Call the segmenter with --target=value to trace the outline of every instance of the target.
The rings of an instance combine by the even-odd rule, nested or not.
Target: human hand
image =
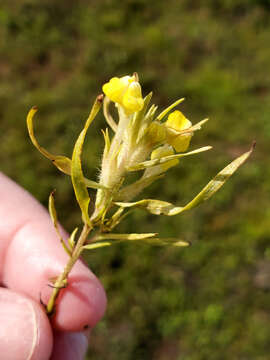
[[[0,347],[1,360],[78,360],[83,359],[88,345],[89,330],[100,320],[104,313],[106,305],[106,297],[103,287],[95,276],[81,261],[77,262],[70,274],[68,286],[61,291],[58,301],[56,314],[50,322],[40,301],[47,303],[52,290],[48,285],[49,281],[59,275],[67,261],[67,256],[60,244],[49,216],[44,208],[24,190],[5,176],[0,173],[0,282]]]

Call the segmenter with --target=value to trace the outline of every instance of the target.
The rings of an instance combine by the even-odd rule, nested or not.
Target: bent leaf
[[[189,152],[184,153],[180,153],[159,158],[142,162],[127,168],[128,171],[136,171],[141,170],[157,165],[166,163],[172,160],[181,158],[183,157],[192,155],[212,149],[212,147],[210,146],[206,146]]]
[[[51,159],[53,164],[61,171],[67,175],[71,175],[71,159],[67,158],[69,157],[61,156],[55,156],[54,159]]]
[[[169,215],[175,215],[179,213],[184,211],[189,210],[197,206],[211,197],[219,190],[235,171],[246,161],[253,151],[256,143],[253,143],[251,149],[237,158],[228,165],[215,176],[201,191],[194,199],[181,209],[177,208],[173,209]]]
[[[60,233],[58,222],[57,213],[55,208],[54,199],[55,191],[52,191],[50,194],[49,199],[49,203],[48,207],[50,216],[51,218],[57,234],[64,249],[67,253],[70,257],[71,256],[71,252],[70,250],[64,241]]]
[[[30,138],[33,144],[41,154],[53,162],[53,163],[58,169],[66,174],[70,175],[71,161],[70,159],[65,156],[58,155],[54,155],[50,153],[45,149],[41,146],[39,144],[36,139],[34,132],[34,128],[33,123],[34,116],[38,110],[37,106],[33,106],[28,113],[27,118],[27,127]]]
[[[170,215],[170,211],[176,207],[172,204],[168,202],[159,200],[151,199],[145,199],[135,202],[115,202],[115,204],[124,208],[140,207],[145,209],[151,213],[155,215]],[[179,209],[181,208],[176,208]]]
[[[115,204],[124,208],[141,207],[147,210],[151,213],[157,215],[163,215],[172,216],[183,212],[184,211],[189,210],[199,205],[203,202],[207,200],[215,194],[223,185],[229,178],[248,158],[251,154],[254,148],[255,144],[253,144],[250,150],[234,160],[214,177],[202,190],[193,200],[189,202],[186,206],[182,207],[175,206],[171,203],[159,200],[152,199],[148,199],[142,200],[135,202],[115,202]]]
[[[90,199],[85,181],[82,170],[81,159],[82,148],[87,130],[97,114],[101,106],[103,97],[98,96],[96,100],[86,121],[85,125],[78,138],[75,144],[72,156],[71,177],[74,190],[77,201],[81,209],[83,221],[89,225],[90,225],[90,220],[88,212],[88,208]]]
[[[27,125],[29,136],[33,144],[40,153],[47,158],[52,161],[53,165],[54,165],[61,171],[67,175],[71,176],[71,159],[65,156],[59,155],[55,155],[50,153],[45,149],[41,146],[39,144],[35,136],[34,131],[33,121],[35,113],[38,111],[37,107],[32,107],[29,112],[27,116]],[[94,181],[84,178],[87,187],[95,189],[107,189],[104,186]]]

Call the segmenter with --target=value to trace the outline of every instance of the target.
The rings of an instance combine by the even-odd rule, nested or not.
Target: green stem
[[[89,225],[85,224],[83,228],[79,238],[74,249],[70,258],[63,271],[59,276],[55,282],[53,291],[46,307],[46,311],[48,315],[48,316],[52,316],[54,313],[55,306],[55,302],[58,296],[59,296],[60,290],[67,286],[67,282],[68,276],[74,265],[80,256],[83,249],[83,246],[87,238],[89,233],[92,229]]]

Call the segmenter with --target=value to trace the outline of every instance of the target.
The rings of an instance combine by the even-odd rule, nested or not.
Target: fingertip
[[[60,245],[52,231],[54,229],[48,228],[47,223],[28,223],[16,233],[6,253],[3,280],[4,284],[11,289],[28,295],[37,302],[41,299],[43,303],[47,304],[53,289],[48,286],[51,279],[57,278],[63,270],[65,265],[68,260]],[[55,328],[59,330],[68,331],[81,331],[86,324],[92,327],[98,322],[105,312],[106,304],[106,297],[104,289],[100,282],[90,270],[79,260],[74,266],[68,278],[67,288],[60,290],[60,295],[57,300],[56,309],[56,313],[52,320]],[[26,274],[31,274],[31,276],[26,276]]]
[[[61,290],[61,292],[56,304],[55,314],[52,320],[53,327],[59,330],[70,331],[81,331],[87,328],[93,328],[104,315],[107,303],[106,293],[101,283],[90,270],[87,269],[88,274],[78,273],[79,274],[70,275],[67,288]]]
[[[40,305],[26,297],[7,289],[0,288],[0,316],[1,320],[0,333],[0,354],[4,355],[5,360],[19,360],[23,359],[40,360],[48,360],[51,354],[52,350],[53,341],[51,328],[47,317]]]

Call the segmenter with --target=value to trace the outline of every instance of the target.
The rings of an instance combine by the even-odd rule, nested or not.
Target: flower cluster
[[[145,188],[161,177],[172,167],[177,165],[180,158],[196,154],[211,149],[210,145],[187,152],[192,137],[195,131],[200,129],[207,119],[201,121],[194,125],[184,115],[179,109],[174,109],[185,99],[181,98],[159,113],[156,105],[150,105],[152,93],[150,93],[143,98],[141,86],[136,72],[132,76],[114,77],[102,86],[105,96],[99,95],[96,100],[74,147],[72,160],[65,156],[53,155],[39,145],[34,135],[33,124],[33,117],[38,108],[33,107],[30,111],[27,118],[28,131],[34,145],[43,155],[50,159],[59,170],[71,176],[76,197],[82,211],[83,221],[90,226],[101,226],[101,231],[111,230],[118,224],[125,209],[132,207],[142,207],[154,214],[175,215],[192,208],[211,197],[249,156],[252,150],[242,155],[226,167],[204,187],[202,191],[189,203],[185,206],[179,207],[162,200],[146,199],[130,202]],[[95,182],[84,177],[81,162],[82,149],[87,130],[103,103],[104,116],[113,133],[111,137],[108,127],[103,133],[105,144],[101,165],[99,181]],[[97,189],[96,199],[93,214],[89,215],[89,205],[90,199],[87,188]],[[127,182],[128,172],[143,171],[139,179],[132,183]],[[116,107],[118,114],[118,119],[114,119],[110,111],[112,104]],[[110,218],[107,213],[114,207],[118,207],[116,213]]]
[[[150,105],[152,93],[143,97],[137,73],[131,76],[113,77],[110,81],[103,85],[103,94],[97,97],[83,128],[74,146],[72,158],[60,155],[53,155],[40,146],[34,134],[33,120],[38,108],[34,107],[29,111],[27,118],[28,132],[34,146],[60,170],[71,177],[75,195],[81,210],[84,225],[80,237],[76,235],[78,228],[75,228],[67,242],[62,239],[58,224],[53,192],[49,198],[49,211],[61,243],[70,258],[63,271],[53,283],[53,291],[46,307],[48,315],[52,316],[59,293],[62,288],[67,286],[69,273],[83,251],[111,245],[123,241],[141,241],[161,245],[188,246],[187,242],[172,238],[159,238],[157,233],[126,234],[112,233],[112,231],[128,213],[130,209],[142,208],[156,215],[165,215],[172,216],[194,208],[212,196],[251,154],[252,149],[238,157],[222,170],[185,206],[176,206],[163,200],[147,199],[132,201],[141,191],[160,178],[172,167],[178,164],[180,158],[196,154],[211,149],[207,146],[187,152],[193,133],[199,129],[208,119],[203,120],[194,125],[185,117],[181,111],[175,109],[184,99],[180,99],[159,113],[157,105]],[[103,104],[104,116],[113,133],[112,137],[108,128],[103,132],[105,144],[102,160],[100,174],[98,182],[86,178],[83,173],[81,158],[84,140],[88,129]],[[88,188],[97,190],[93,213],[89,215],[89,208],[90,198]],[[128,183],[128,173],[142,171],[141,176],[132,183]],[[114,104],[117,109],[117,120],[112,116],[110,110]],[[89,239],[89,234],[95,229],[94,235]]]
[[[113,77],[110,81],[103,85],[103,90],[106,96],[104,103],[104,112],[107,122],[115,133],[111,141],[107,130],[104,134],[106,144],[103,157],[99,184],[112,191],[114,199],[129,201],[151,183],[170,168],[178,164],[179,159],[188,148],[193,134],[206,120],[201,122],[195,126],[178,110],[170,111],[184,100],[178,100],[157,116],[157,106],[149,105],[152,93],[143,98],[141,87],[136,72],[133,76]],[[108,204],[108,193],[102,189],[98,191],[94,218],[104,213]],[[140,180],[133,184],[120,189],[127,172],[137,170],[145,170]],[[110,103],[114,103],[118,111],[119,120],[115,121],[110,114],[109,109]],[[206,147],[196,150],[198,152],[207,150],[211,147]]]

